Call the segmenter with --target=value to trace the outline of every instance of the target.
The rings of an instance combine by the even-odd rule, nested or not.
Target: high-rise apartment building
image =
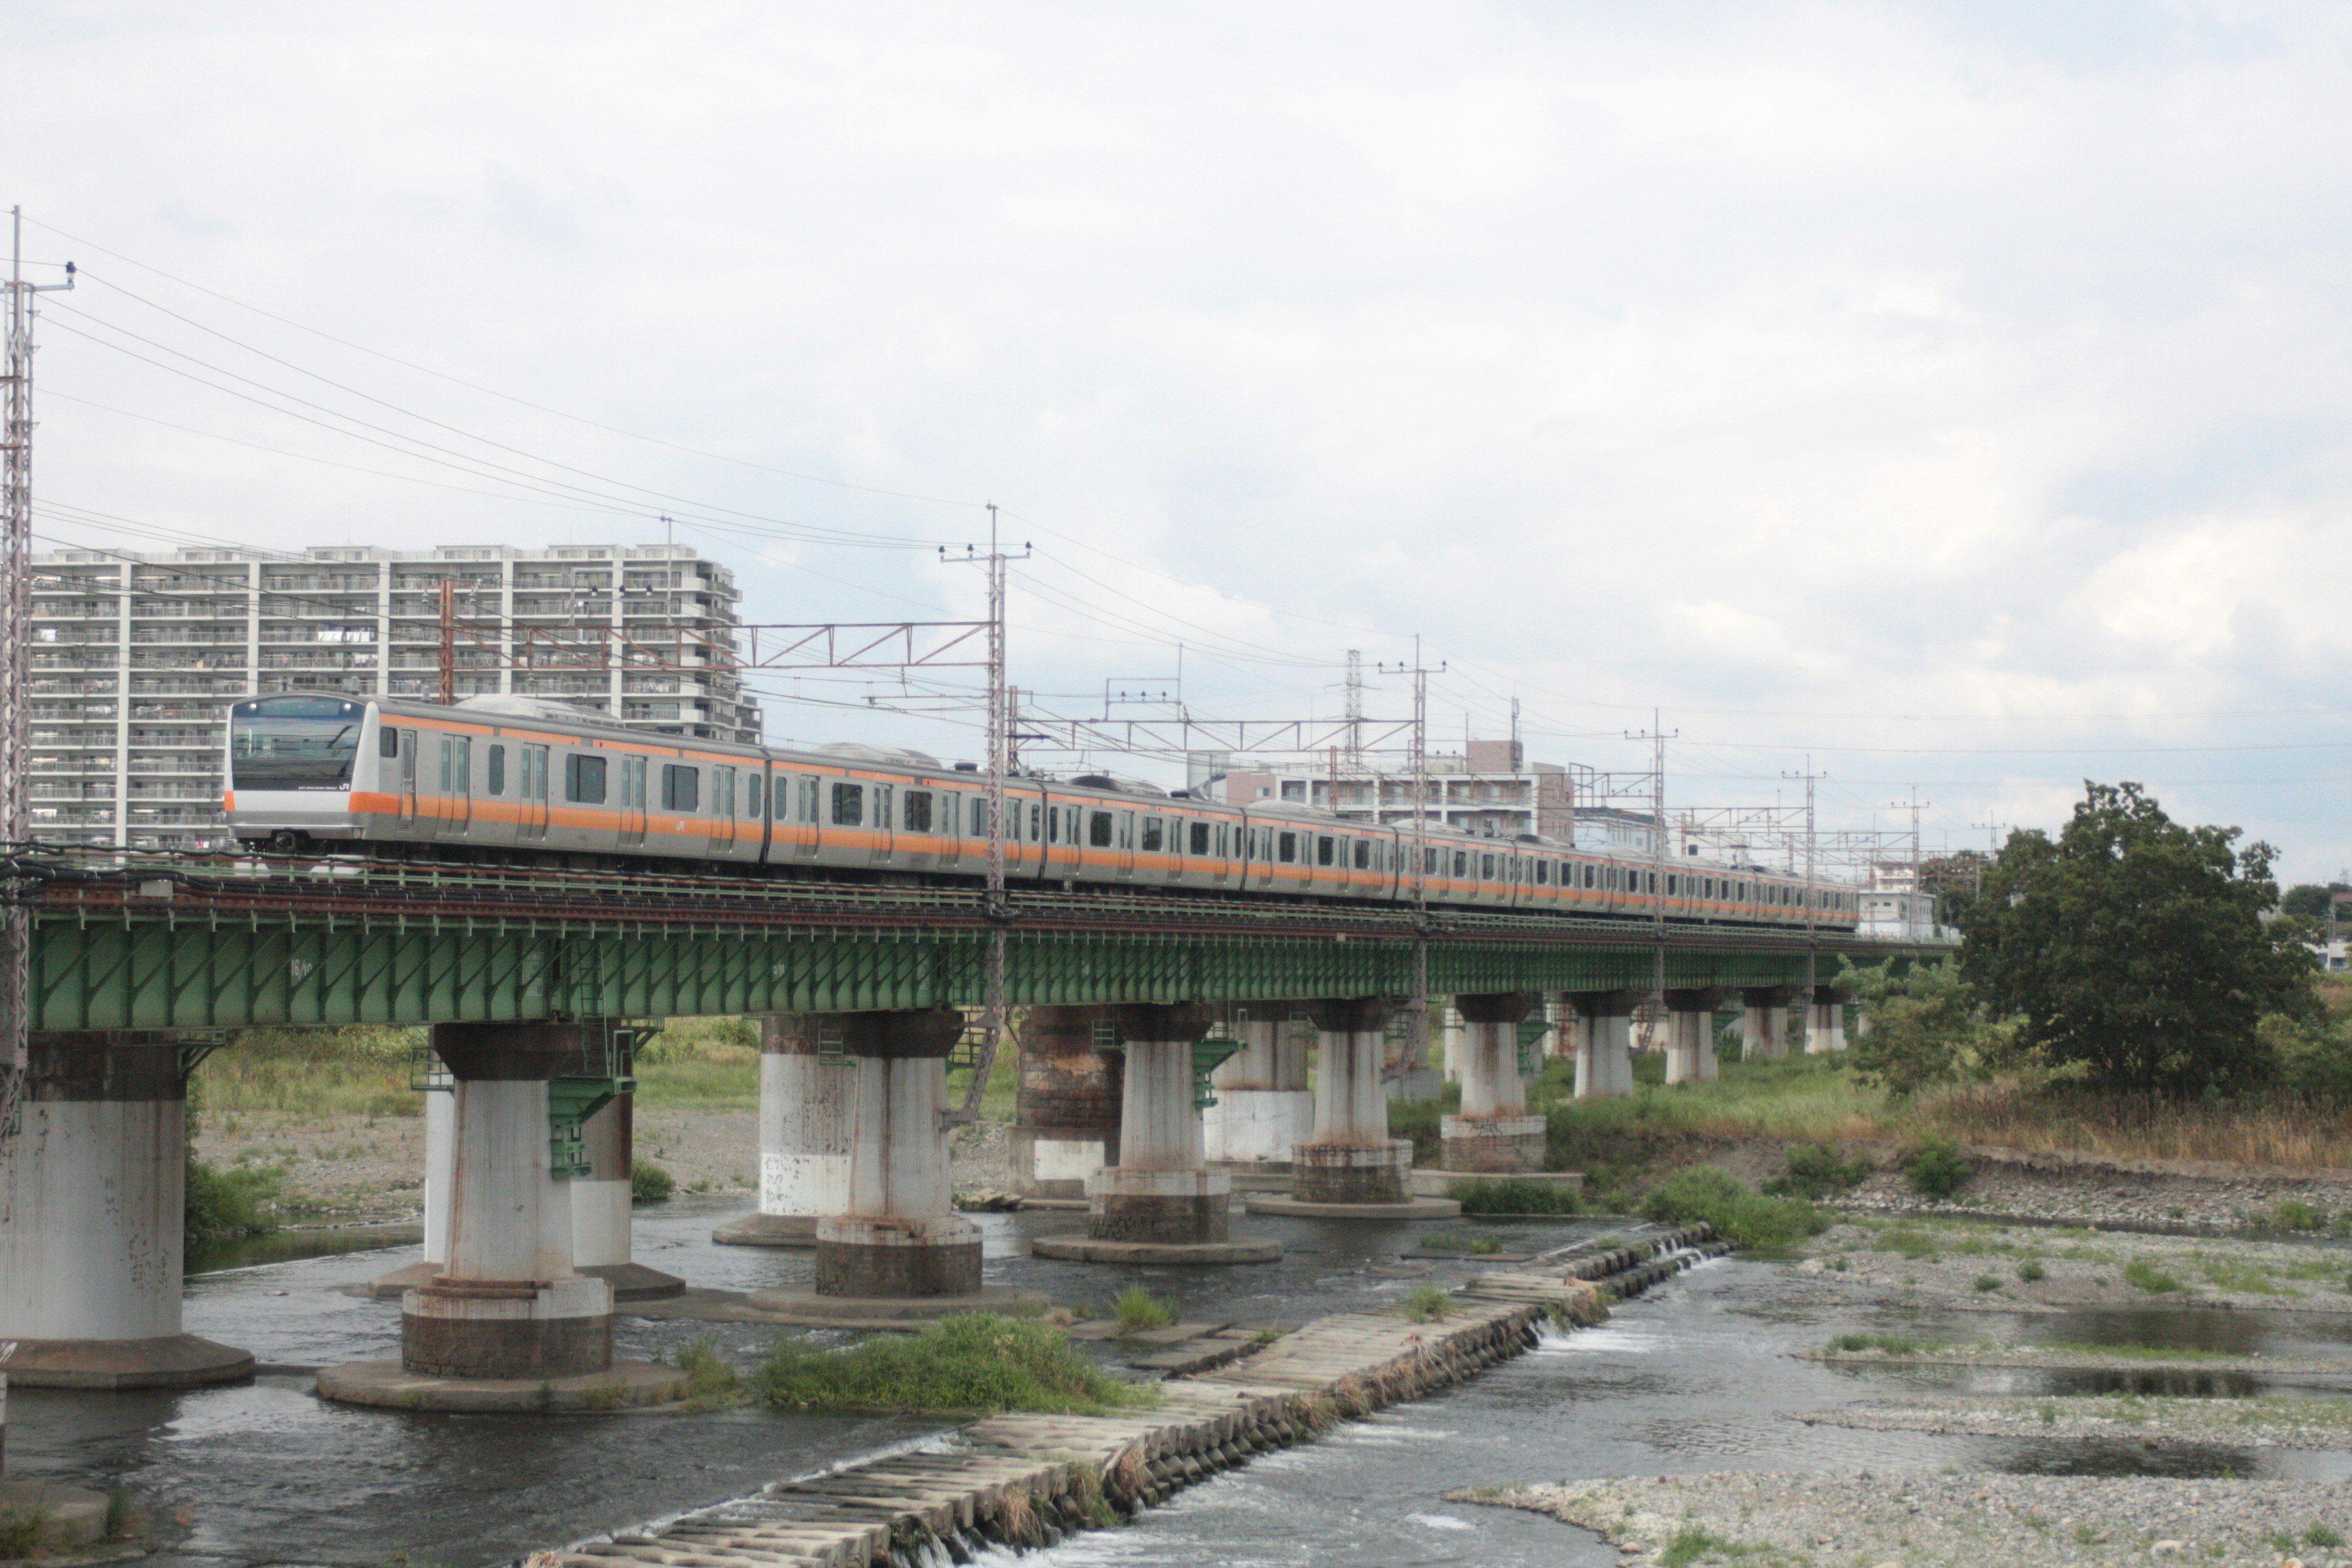
[[[442,583],[456,584],[456,694],[518,693],[566,703],[655,732],[753,742],[762,736],[762,712],[733,670],[739,596],[731,573],[684,546],[446,546],[417,552],[367,547],[314,547],[293,558],[237,550],[183,549],[165,556],[69,549],[37,556],[33,595],[31,826],[47,841],[142,847],[206,847],[226,842],[221,803],[226,708],[242,695],[293,690],[435,700],[440,690]]]

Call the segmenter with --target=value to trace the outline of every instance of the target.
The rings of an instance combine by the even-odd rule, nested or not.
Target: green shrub
[[[1973,1288],[1979,1292],[1989,1292],[2000,1289],[2001,1282],[1997,1277],[1990,1274],[1977,1276],[1973,1282]]]
[[[2324,1524],[2315,1523],[2305,1531],[2303,1539],[2305,1544],[2312,1547],[2324,1549],[2340,1547],[2345,1543],[2345,1538],[2339,1531]]]
[[[1411,1140],[1413,1146],[1414,1165],[1423,1168],[1438,1167],[1442,1160],[1441,1118],[1447,1113],[1446,1100],[1443,1099],[1435,1100],[1391,1100],[1388,1102],[1389,1136]],[[1458,1097],[1458,1085],[1447,1085]]]
[[[1727,1173],[1706,1167],[1690,1167],[1677,1172],[1651,1189],[1642,1201],[1644,1216],[1660,1224],[1709,1223],[1720,1236],[1740,1248],[1762,1252],[1784,1252],[1827,1227],[1829,1221],[1803,1199],[1760,1196]]]
[[[1939,1250],[1936,1242],[1923,1232],[1907,1228],[1898,1227],[1880,1234],[1872,1243],[1872,1250],[1897,1253],[1909,1260],[1934,1259]]]
[[[2183,1288],[2178,1279],[2144,1259],[2135,1258],[2125,1265],[2122,1273],[2126,1282],[2147,1293],[2167,1293],[2179,1291]]]
[[[633,1158],[631,1169],[631,1197],[634,1205],[645,1205],[667,1201],[673,1194],[676,1184],[675,1178],[667,1169],[656,1163],[644,1158]]]
[[[29,1558],[39,1552],[47,1542],[50,1534],[50,1515],[47,1510],[37,1507],[21,1507],[15,1505],[0,1505],[0,1559]]]
[[[1448,1195],[1460,1203],[1464,1215],[1570,1215],[1581,1212],[1581,1200],[1574,1188],[1565,1184],[1544,1183],[1508,1178],[1479,1178],[1450,1184]]]
[[[1972,1173],[1955,1142],[1948,1139],[1930,1138],[1914,1147],[1906,1163],[1906,1180],[1916,1193],[1930,1198],[1939,1199],[1950,1197],[1970,1180]]]
[[[741,1395],[742,1379],[733,1367],[718,1352],[715,1338],[705,1336],[680,1347],[675,1353],[675,1364],[688,1373],[687,1401],[698,1408],[713,1408],[735,1403]]]
[[[225,1243],[268,1235],[278,1227],[267,1207],[282,1198],[283,1171],[271,1166],[236,1166],[223,1170],[191,1155],[186,1163],[184,1205],[184,1243],[186,1252],[196,1253]]]
[[[2031,1283],[2041,1281],[2046,1277],[2046,1271],[2040,1259],[2029,1258],[2019,1264],[2016,1270],[2017,1277],[2021,1281]]]
[[[787,1410],[1018,1411],[1065,1414],[1093,1414],[1160,1403],[1158,1389],[1121,1382],[1071,1346],[1062,1331],[1041,1321],[976,1312],[954,1316],[926,1325],[914,1335],[880,1334],[846,1350],[820,1350],[797,1340],[784,1339],[751,1379],[757,1394],[772,1407]]]
[[[1130,1333],[1170,1327],[1177,1321],[1177,1313],[1171,1305],[1157,1298],[1143,1287],[1136,1286],[1123,1291],[1115,1302],[1114,1312],[1122,1332]]]
[[[1439,1287],[1425,1285],[1414,1288],[1405,1306],[1405,1315],[1410,1321],[1423,1323],[1439,1321],[1455,1310],[1456,1302],[1451,1292]]]
[[[1502,1251],[1502,1244],[1498,1239],[1492,1237],[1477,1237],[1471,1240],[1468,1247],[1469,1253],[1475,1256],[1489,1256],[1498,1254]]]
[[[1764,1184],[1765,1194],[1818,1201],[1850,1190],[1869,1176],[1872,1168],[1866,1159],[1842,1160],[1837,1150],[1823,1142],[1795,1144],[1785,1151],[1783,1173]]]
[[[2302,1200],[2287,1199],[2275,1204],[2270,1212],[2269,1222],[2271,1228],[2288,1231],[2315,1231],[2325,1227],[2325,1215],[2316,1208]]]

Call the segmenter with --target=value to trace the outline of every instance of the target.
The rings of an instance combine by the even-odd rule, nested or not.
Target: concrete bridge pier
[[[680,1278],[633,1259],[634,1094],[620,1094],[606,1103],[582,1125],[583,1141],[590,1169],[569,1182],[572,1222],[574,1265],[582,1273],[606,1281],[616,1303],[659,1300],[683,1295],[687,1283]]]
[[[1389,1136],[1381,1076],[1386,1049],[1386,1021],[1392,1004],[1381,997],[1318,1000],[1307,1007],[1319,1034],[1313,1139],[1294,1148],[1292,1192],[1290,1197],[1253,1197],[1247,1205],[1250,1213],[1374,1219],[1452,1217],[1460,1206],[1451,1199],[1414,1199],[1411,1194],[1412,1143]]]
[[[1713,988],[1669,989],[1664,993],[1667,1018],[1665,1083],[1714,1080],[1719,1073],[1714,1037],[1714,1016],[1721,994]]]
[[[455,1172],[455,1085],[437,1081],[425,1089],[422,1114],[425,1147],[425,1173],[422,1185],[423,1240],[421,1259],[375,1277],[368,1284],[368,1292],[377,1298],[397,1300],[411,1287],[425,1283],[443,1272],[448,1255],[450,1198]]]
[[[119,1390],[195,1385],[240,1380],[254,1370],[250,1352],[183,1332],[184,1211],[187,1122],[178,1039],[169,1032],[32,1033],[19,1129],[0,1155],[0,1374],[18,1386]]]
[[[1441,1119],[1443,1167],[1451,1173],[1516,1173],[1540,1171],[1547,1144],[1545,1118],[1526,1114],[1524,1082],[1518,1068],[1517,1037],[1519,1025],[1531,1012],[1537,998],[1529,992],[1459,995],[1454,1000],[1463,1020],[1462,1113]]]
[[[1806,1055],[1846,1049],[1847,1046],[1844,1029],[1844,1005],[1851,997],[1851,991],[1834,985],[1822,984],[1814,987],[1809,1001],[1805,1045]]]
[[[1791,986],[1746,988],[1742,993],[1742,1060],[1781,1060],[1787,1056],[1789,1008],[1795,991]]]
[[[1098,1172],[1092,1182],[1087,1237],[1041,1237],[1031,1247],[1035,1256],[1098,1262],[1220,1264],[1274,1260],[1281,1255],[1278,1242],[1230,1237],[1231,1176],[1205,1163],[1202,1113],[1196,1101],[1193,1048],[1206,1035],[1214,1016],[1210,1006],[1134,1005],[1108,1009],[1126,1057],[1118,1163]]]
[[[1041,1005],[1029,1008],[1021,1034],[1020,1079],[1015,1123],[1009,1132],[1008,1152],[1013,1192],[1025,1199],[1076,1206],[1087,1201],[1089,1181],[1118,1152],[1124,1060],[1117,1052],[1101,1050],[1097,1026],[1110,1022],[1110,1008],[1092,1005]]]
[[[1625,1097],[1633,1091],[1630,1040],[1633,1012],[1639,997],[1633,991],[1617,990],[1573,992],[1572,998],[1578,1017],[1578,1052],[1574,1094],[1578,1099]]]
[[[976,1310],[1038,1313],[1046,1304],[1037,1293],[983,1287],[980,1228],[953,1208],[947,1126],[946,1058],[966,1028],[963,1015],[950,1009],[843,1013],[796,1024],[855,1060],[849,1114],[851,1148],[845,1207],[817,1221],[814,1291],[761,1290],[749,1297],[754,1308],[813,1322],[872,1325],[914,1321]]]
[[[1384,1093],[1388,1099],[1412,1101],[1441,1099],[1447,1075],[1431,1062],[1431,1023],[1433,1014],[1425,1002],[1420,1006],[1402,1005],[1391,1017],[1391,1027],[1400,1029],[1392,1071],[1385,1078]],[[1304,1136],[1311,1136],[1311,1109]]]
[[[1211,1080],[1215,1101],[1203,1115],[1204,1148],[1208,1161],[1240,1166],[1290,1166],[1294,1145],[1312,1137],[1314,1110],[1307,1047],[1285,1017],[1253,1016],[1233,1026],[1243,1048],[1218,1067]]]
[[[760,1123],[761,1159],[757,1210],[717,1226],[711,1239],[725,1245],[814,1247],[819,1218],[847,1208],[851,1149],[851,1102],[856,1068],[845,1057],[825,1052],[818,1032],[818,1015],[771,1015],[761,1017]]]
[[[321,1370],[317,1387],[324,1398],[400,1408],[450,1411],[600,1409],[668,1402],[682,1394],[686,1374],[677,1369],[613,1358],[612,1288],[576,1268],[571,1184],[555,1178],[551,1151],[550,1081],[583,1059],[594,1024],[509,1022],[436,1025],[432,1046],[454,1077],[454,1164],[446,1264],[439,1276],[406,1291],[402,1301],[402,1356],[399,1363],[365,1363]]]

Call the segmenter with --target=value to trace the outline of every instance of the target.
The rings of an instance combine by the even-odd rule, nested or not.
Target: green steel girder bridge
[[[14,866],[33,916],[30,974],[35,1029],[65,1031],[474,1022],[982,1006],[992,921],[981,889],[416,862],[121,856],[23,858]],[[1011,1005],[1338,998],[1413,994],[1422,963],[1430,994],[1554,990],[1648,990],[1660,976],[1673,988],[1800,986],[1815,961],[1922,952],[1917,943],[1836,934],[1599,919],[1150,893],[1018,891],[1004,920],[1006,999]]]

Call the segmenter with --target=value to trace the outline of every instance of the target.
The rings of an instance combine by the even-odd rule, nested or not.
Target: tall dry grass
[[[1966,1142],[2047,1153],[2068,1152],[2105,1158],[2193,1161],[2332,1170],[2352,1169],[2352,1117],[2347,1108],[2320,1105],[2282,1095],[2210,1105],[2000,1081],[1927,1095],[1894,1122],[1895,1136],[1933,1131]]]

